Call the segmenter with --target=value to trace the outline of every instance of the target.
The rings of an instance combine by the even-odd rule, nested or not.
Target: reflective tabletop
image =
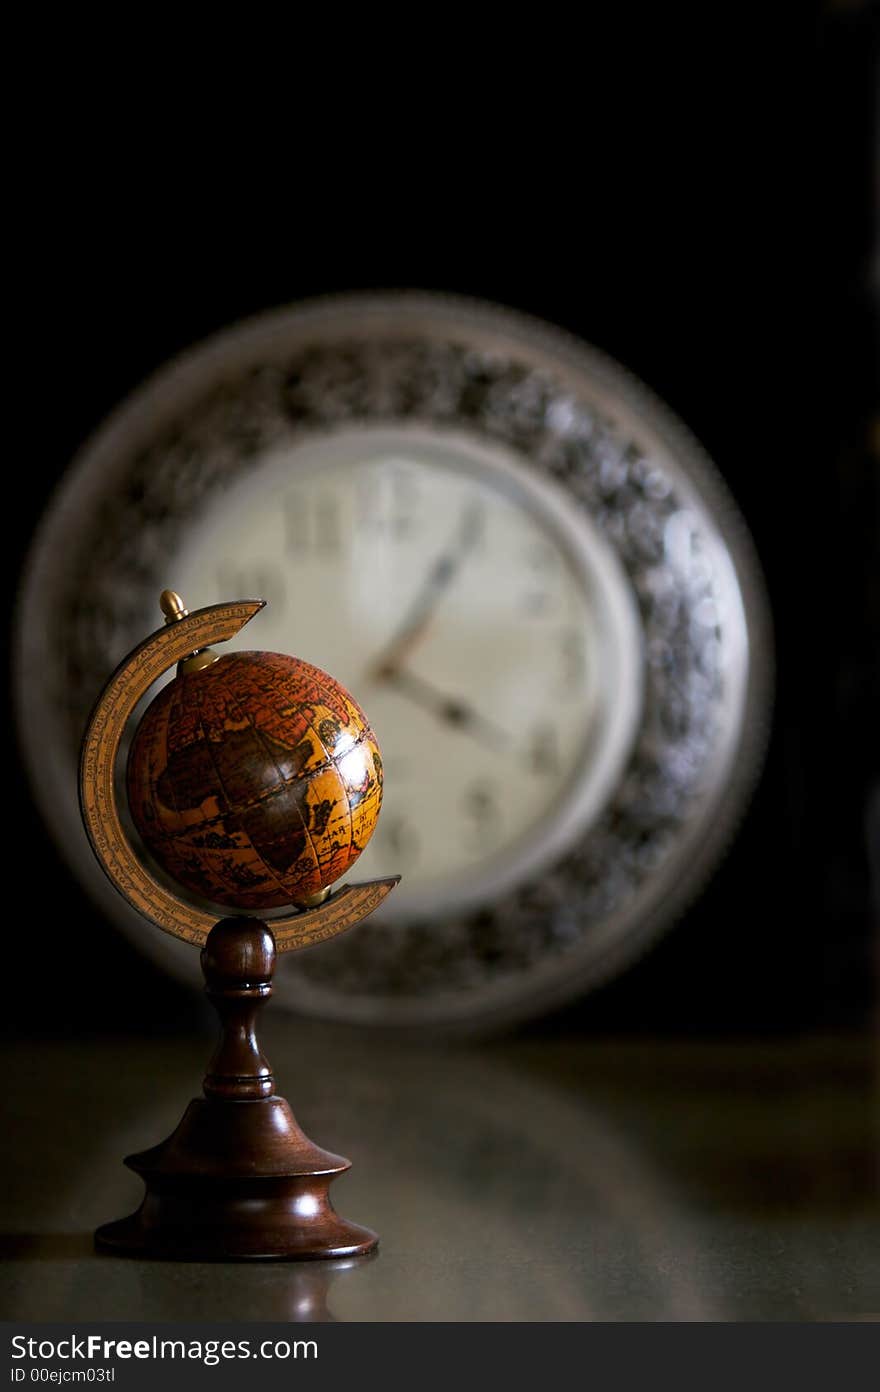
[[[252,1265],[149,1262],[94,1255],[92,1230],[138,1206],[142,1186],[121,1158],[165,1138],[198,1088],[211,1047],[208,1039],[25,1042],[5,1049],[6,1129],[0,1197],[3,1236],[2,1315],[10,1320],[222,1319],[390,1321],[819,1320],[880,1318],[880,1196],[875,1049],[859,1039],[731,1044],[527,1037],[481,1046],[416,1045],[269,1016],[260,1036],[284,1094],[312,1140],[354,1161],[332,1192],[339,1211],[381,1234],[378,1254],[348,1261]]]

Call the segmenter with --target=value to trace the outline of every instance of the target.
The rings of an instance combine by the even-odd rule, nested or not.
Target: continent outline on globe
[[[334,678],[308,662],[277,653],[239,651],[224,654],[204,669],[182,674],[159,692],[143,716],[130,749],[127,774],[129,803],[135,826],[154,859],[178,883],[204,900],[238,910],[263,910],[305,902],[348,872],[369,840],[381,807],[383,776],[380,750],[363,710]]]

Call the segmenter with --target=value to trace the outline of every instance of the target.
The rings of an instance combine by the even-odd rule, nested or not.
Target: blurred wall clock
[[[713,467],[689,433],[645,387],[605,356],[542,323],[478,302],[415,294],[337,297],[293,306],[231,328],[169,364],[119,408],[76,458],[38,533],[25,577],[16,657],[21,738],[42,809],[58,842],[106,914],[172,971],[182,965],[179,944],[147,933],[106,886],[84,846],[75,803],[75,762],[84,721],[107,672],[154,620],[155,595],[169,583],[200,607],[233,594],[266,598],[258,646],[293,652],[337,674],[367,709],[386,755],[386,798],[379,829],[358,868],[405,876],[392,907],[346,938],[286,962],[277,994],[293,1008],[350,1020],[432,1026],[501,1024],[560,1004],[619,971],[674,919],[698,891],[735,829],[760,763],[771,693],[769,620],[760,574],[745,527]]]

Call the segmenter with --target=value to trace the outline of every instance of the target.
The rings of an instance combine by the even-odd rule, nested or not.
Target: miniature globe
[[[382,799],[382,763],[377,743],[361,708],[337,681],[315,666],[292,657],[268,652],[232,652],[219,657],[208,651],[180,664],[177,677],[155,697],[139,724],[128,758],[127,783],[130,810],[139,834],[159,865],[183,888],[222,907],[260,911],[293,904],[307,904],[352,867],[374,831]]]

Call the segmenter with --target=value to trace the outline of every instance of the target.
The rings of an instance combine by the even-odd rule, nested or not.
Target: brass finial
[[[170,624],[181,620],[189,614],[180,595],[170,589],[166,589],[161,592],[159,602],[160,608],[164,615],[166,624]]]
[[[203,648],[194,651],[178,663],[177,672],[179,676],[191,675],[208,667],[218,660],[219,655],[210,648]],[[179,594],[169,589],[164,589],[160,596],[159,603],[167,626],[186,618],[189,612]]]
[[[295,901],[294,907],[301,911],[314,908],[319,906],[325,902],[331,893],[332,886],[326,886],[321,889],[309,895],[303,897]]]

